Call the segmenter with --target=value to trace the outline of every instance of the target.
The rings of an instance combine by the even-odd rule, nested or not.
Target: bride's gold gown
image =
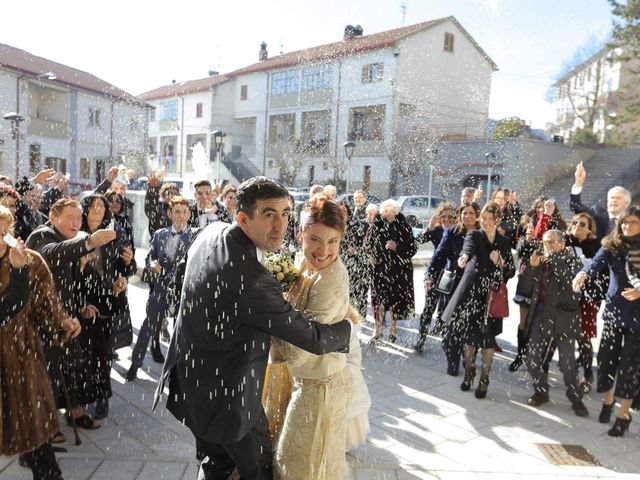
[[[347,404],[350,397],[352,385],[351,373],[346,366],[346,354],[332,353],[319,356],[311,354],[281,340],[272,339],[277,351],[267,371],[267,384],[263,392],[263,402],[274,441],[274,477],[289,480],[341,480],[346,472],[345,448]],[[290,292],[288,299],[297,310],[304,311],[310,319],[322,324],[332,324],[343,320],[348,309],[349,295],[348,274],[339,257],[332,265],[315,273],[304,269],[299,280]]]

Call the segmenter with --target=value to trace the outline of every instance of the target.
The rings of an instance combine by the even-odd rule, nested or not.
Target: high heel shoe
[[[617,416],[615,422],[612,428],[608,431],[608,435],[614,437],[622,437],[629,427],[631,421],[631,417],[624,419]]]
[[[602,408],[600,413],[599,416],[599,422],[604,424],[610,422],[612,411],[615,404],[615,400],[614,402],[608,405],[604,403],[602,404]]]
[[[481,375],[478,386],[475,391],[475,398],[478,399],[482,399],[486,397],[488,389],[489,381],[489,377],[482,377]]]
[[[512,361],[508,368],[510,372],[516,372],[521,367],[524,362],[523,356],[519,353],[518,353],[515,358],[513,362]]]
[[[463,381],[460,386],[461,391],[468,391],[470,390],[475,378],[476,370],[475,366],[473,366],[465,369],[465,375]]]
[[[374,346],[380,343],[380,339],[381,340],[383,335],[381,334],[379,334],[372,337],[369,342],[369,345]]]

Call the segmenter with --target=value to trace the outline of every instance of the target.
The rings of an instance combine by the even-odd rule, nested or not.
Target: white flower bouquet
[[[289,290],[296,281],[299,275],[299,272],[295,266],[292,258],[289,254],[266,252],[264,258],[264,266],[276,279],[283,287],[285,292]]]

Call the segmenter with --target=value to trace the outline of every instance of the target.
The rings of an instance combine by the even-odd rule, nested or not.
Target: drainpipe
[[[337,173],[336,171],[338,163],[338,149],[339,127],[340,104],[341,86],[341,73],[342,63],[341,59],[338,59],[338,82],[336,104],[335,136],[334,157],[334,185],[337,189]]]
[[[182,99],[181,116],[180,129],[181,133],[180,137],[180,177],[183,177],[183,165],[185,158],[186,149],[184,143],[184,117],[185,103],[184,96],[181,97],[181,101]]]
[[[109,154],[109,158],[113,163],[113,152],[114,130],[114,100],[112,97],[111,101],[111,105],[110,126],[110,141]],[[101,177],[102,179],[102,175],[101,173]]]
[[[267,76],[266,92],[265,115],[264,139],[263,148],[263,165],[262,174],[266,176],[267,156],[267,151],[268,129],[268,113],[269,103],[270,87],[269,82],[270,76],[269,72],[266,72]]]

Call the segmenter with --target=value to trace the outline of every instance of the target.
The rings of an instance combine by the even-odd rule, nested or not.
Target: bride
[[[347,409],[352,387],[352,378],[348,368],[346,355],[342,353],[332,353],[319,356],[306,352],[274,337],[275,359],[279,354],[282,361],[288,365],[292,378],[292,391],[282,427],[275,444],[274,467],[276,479],[301,480],[338,479],[343,477],[346,470],[345,447]],[[323,324],[333,324],[345,318],[349,305],[349,284],[347,271],[339,256],[340,245],[345,229],[345,222],[341,207],[324,195],[315,195],[301,213],[298,237],[304,257],[299,278],[289,293],[288,299],[297,310],[304,311],[308,318]]]

